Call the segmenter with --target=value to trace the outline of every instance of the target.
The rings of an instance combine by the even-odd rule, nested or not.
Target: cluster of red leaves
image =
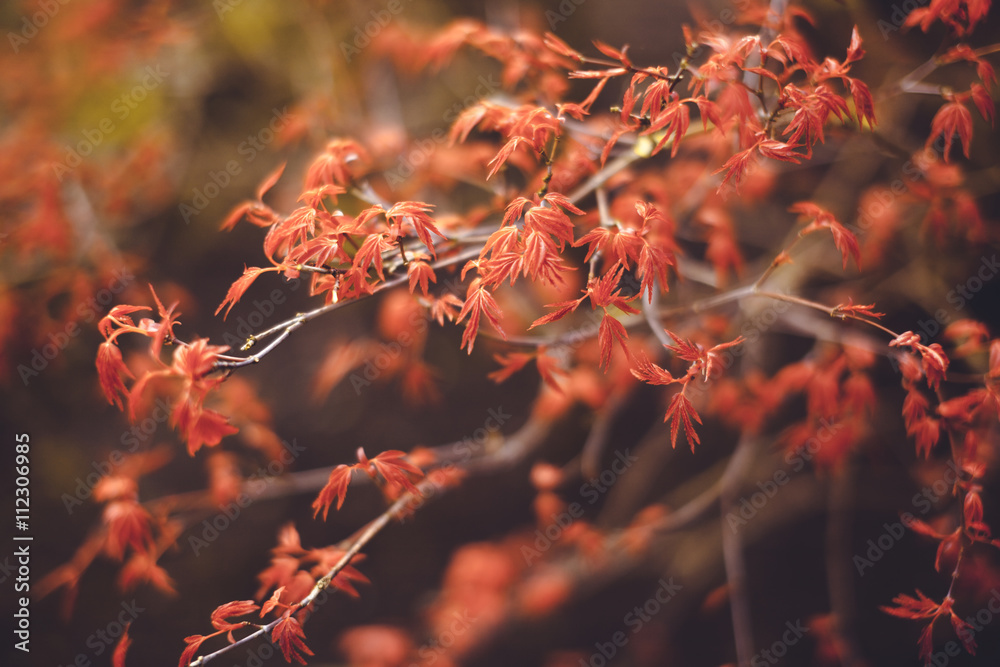
[[[672,397],[665,414],[664,421],[671,422],[671,446],[675,447],[680,425],[683,424],[688,442],[693,452],[696,444],[700,444],[700,439],[695,430],[692,421],[703,422],[685,393],[691,382],[701,376],[705,380],[716,377],[717,365],[720,353],[743,342],[742,335],[729,342],[719,344],[707,349],[666,329],[667,334],[674,340],[676,344],[665,346],[679,359],[690,363],[684,376],[675,377],[667,370],[653,363],[644,355],[640,354],[636,361],[636,366],[630,370],[637,379],[652,385],[668,385],[676,383],[681,384],[681,390]]]
[[[926,33],[934,22],[940,21],[946,25],[959,37],[967,36],[981,20],[986,18],[993,0],[932,0],[927,6],[919,6],[910,11],[904,23],[904,27],[919,26]]]
[[[261,586],[257,593],[258,601],[274,588],[271,597],[262,604],[250,600],[229,602],[216,608],[211,615],[211,622],[216,631],[208,635],[194,635],[184,638],[187,646],[181,656],[178,667],[186,667],[194,658],[203,643],[207,640],[225,633],[230,644],[235,642],[234,631],[246,627],[262,630],[270,629],[270,640],[279,647],[286,661],[306,664],[304,655],[314,655],[305,643],[305,635],[298,616],[309,609],[301,603],[315,585],[317,579],[325,575],[344,558],[346,552],[334,546],[306,549],[301,544],[299,535],[293,525],[288,524],[280,530],[278,545],[272,550],[271,565],[259,575]],[[355,597],[359,595],[352,582],[368,583],[368,579],[351,565],[344,565],[330,581],[329,586]],[[258,612],[261,618],[273,612],[278,618],[264,626],[247,621],[234,621],[230,619]],[[361,560],[364,556],[355,556],[353,560]]]
[[[355,471],[362,471],[383,488],[387,495],[393,497],[403,490],[419,495],[419,490],[413,481],[422,477],[424,472],[405,459],[407,453],[396,450],[387,450],[369,459],[360,446],[357,451],[358,463],[352,465],[340,464],[331,472],[327,482],[312,504],[315,517],[322,510],[325,521],[331,504],[337,499],[337,510],[341,508],[345,499],[348,486]]]
[[[136,325],[131,317],[131,313],[150,309],[140,306],[122,305],[114,307],[99,323],[99,330],[106,339],[99,348],[96,364],[101,387],[108,401],[122,407],[122,399],[127,398],[129,417],[135,422],[145,404],[144,391],[153,383],[161,390],[174,382],[180,385],[175,389],[170,423],[180,431],[192,454],[205,445],[216,446],[223,437],[237,432],[225,416],[204,406],[206,396],[223,382],[223,377],[211,375],[219,358],[229,347],[210,345],[207,339],[198,339],[186,344],[174,340],[173,328],[178,322],[174,313],[176,303],[165,309],[153,291],[160,321],[144,318]],[[125,333],[139,334],[152,339],[149,355],[158,368],[146,372],[136,379],[123,360],[116,338]],[[163,345],[177,343],[170,366],[161,361],[160,355]],[[125,378],[135,379],[132,389],[126,389]]]
[[[208,635],[192,635],[185,638],[186,647],[181,656],[178,667],[185,667],[190,664],[205,641],[225,633],[230,644],[236,641],[233,631],[246,627],[263,628],[259,625],[246,620],[234,622],[230,619],[251,614],[259,610],[261,618],[276,606],[266,604],[262,607],[251,600],[228,602],[216,608],[211,615],[211,622],[216,631]],[[305,643],[305,635],[300,623],[292,614],[291,609],[287,609],[271,629],[271,641],[278,646],[287,662],[295,661],[305,666],[306,661],[303,655],[314,655]]]
[[[82,575],[100,554],[122,563],[117,586],[124,591],[133,590],[141,584],[148,584],[168,595],[177,594],[169,574],[157,563],[162,554],[172,547],[183,528],[179,522],[170,518],[160,509],[152,510],[139,501],[138,479],[160,468],[171,459],[171,450],[166,447],[158,447],[147,451],[130,454],[103,476],[93,488],[92,500],[104,504],[100,527],[77,551],[71,561],[55,569],[39,582],[38,593],[42,597],[61,587],[65,592],[63,612],[68,616],[74,603]]]
[[[813,145],[824,140],[824,127],[832,116],[844,123],[852,114],[846,98],[830,87],[830,82],[839,80],[854,104],[854,115],[859,124],[875,125],[874,101],[866,83],[849,75],[852,65],[864,56],[859,33],[855,28],[843,62],[830,58],[818,62],[792,25],[791,17],[811,18],[800,10],[790,10],[781,20],[783,30],[768,44],[757,33],[735,38],[709,29],[695,37],[690,30],[684,29],[689,54],[698,53],[704,45],[713,53],[696,69],[685,60],[672,75],[666,67],[638,67],[627,56],[627,46],[620,50],[595,40],[595,47],[611,61],[587,58],[550,34],[546,39],[553,49],[577,62],[601,65],[604,69],[570,71],[570,78],[597,80],[597,85],[582,104],[560,106],[567,113],[581,119],[611,78],[632,74],[619,113],[620,124],[605,145],[602,154],[602,164],[621,135],[634,132],[653,138],[652,155],[671,145],[671,157],[676,156],[682,141],[689,133],[691,107],[697,108],[705,131],[711,126],[724,135],[736,133],[740,149],[717,170],[725,173],[723,183],[740,184],[756,160],[763,158],[795,163],[811,157]],[[753,97],[763,100],[763,85],[751,85],[751,77],[772,82],[778,94],[774,109],[755,107]],[[782,141],[774,137],[774,123],[789,112],[793,114],[782,132]],[[685,73],[692,73],[687,85],[692,96],[683,98],[675,91]]]
[[[363,149],[351,140],[334,140],[328,145],[327,151],[314,161],[306,177],[305,190],[298,200],[304,204],[285,216],[281,216],[259,200],[280,177],[283,167],[267,177],[258,190],[257,201],[244,203],[236,207],[223,224],[223,229],[228,229],[244,217],[251,223],[268,229],[263,246],[271,267],[248,267],[233,284],[216,312],[226,308],[226,315],[258,277],[265,272],[282,272],[287,279],[297,278],[304,270],[311,274],[311,295],[324,295],[327,303],[370,295],[379,283],[386,280],[385,267],[387,256],[398,253],[409,274],[412,292],[418,284],[426,295],[428,281],[437,282],[434,271],[425,259],[437,257],[432,235],[445,238],[430,215],[432,206],[423,202],[398,202],[387,209],[377,203],[353,216],[328,207],[327,202],[335,203],[355,177],[347,166],[356,161],[365,161]],[[411,248],[412,263],[405,248],[406,241],[415,237],[427,252]]]

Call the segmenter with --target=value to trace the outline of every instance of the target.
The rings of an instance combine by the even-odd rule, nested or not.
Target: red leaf
[[[505,340],[506,334],[500,325],[500,312],[499,307],[492,295],[482,287],[481,280],[477,279],[470,284],[465,303],[456,321],[460,322],[467,316],[469,317],[463,337],[461,347],[467,347],[469,355],[471,354],[479,326],[481,315],[485,314],[490,323]]]
[[[113,341],[109,340],[99,345],[96,363],[100,385],[103,393],[109,404],[115,404],[119,409],[123,408],[122,398],[128,395],[123,376],[134,380],[134,377],[124,362],[120,351]]]
[[[884,612],[902,618],[916,619],[927,618],[933,618],[939,611],[941,605],[933,601],[918,589],[915,592],[919,598],[914,598],[905,594],[901,594],[895,597],[893,601],[896,605],[895,607],[881,606],[880,609]]]
[[[107,528],[106,552],[109,556],[118,560],[123,560],[126,548],[130,547],[135,551],[141,553],[148,553],[153,549],[152,527],[152,518],[146,509],[133,499],[110,502],[106,507],[103,516],[103,520]]]
[[[291,663],[293,659],[303,665],[307,664],[301,654],[314,655],[304,642],[305,634],[298,621],[288,613],[284,618],[275,625],[272,631],[272,641],[279,646],[287,662]]]
[[[227,417],[213,410],[204,409],[189,402],[182,407],[191,406],[190,411],[179,409],[174,413],[184,415],[177,418],[178,427],[182,431],[188,446],[188,450],[191,455],[195,453],[203,446],[217,446],[223,437],[237,433],[239,429],[230,424]]]
[[[488,374],[488,378],[499,384],[505,381],[514,374],[522,369],[535,357],[534,353],[513,352],[506,354],[495,354],[493,359],[501,365],[500,369],[493,371]]]
[[[392,206],[385,214],[387,220],[391,224],[398,218],[403,222],[409,223],[413,228],[421,242],[436,256],[433,244],[432,233],[443,239],[447,237],[436,227],[433,220],[428,213],[434,206],[421,202],[406,201],[408,202],[399,202]]]
[[[256,200],[261,201],[266,193],[274,186],[281,177],[286,166],[287,162],[282,162],[279,166],[265,177],[258,187],[256,194]]]
[[[628,47],[627,45],[620,50],[617,49],[605,43],[595,39],[593,43],[601,53],[611,58],[620,62],[627,67],[631,66],[631,62],[628,58],[626,54]]]
[[[288,609],[289,605],[281,602],[280,598],[285,590],[285,586],[280,586],[274,591],[272,595],[262,606],[260,610],[260,617],[264,616],[275,608],[280,607],[283,609]]]
[[[492,167],[486,178],[490,179],[509,158],[519,143],[523,142],[530,143],[526,138],[518,136],[514,136],[505,144],[497,154],[489,163]]]
[[[838,317],[858,317],[862,316],[877,319],[883,317],[885,313],[874,312],[875,304],[863,305],[855,305],[850,298],[848,304],[839,304],[833,310],[832,315]]]
[[[326,520],[330,506],[335,498],[337,499],[337,510],[342,507],[354,468],[340,463],[330,474],[328,480],[312,504],[314,519],[322,508],[324,521]]]
[[[655,385],[667,385],[676,381],[668,371],[651,362],[644,354],[640,354],[636,360],[636,367],[629,370],[634,377],[648,384]]]
[[[693,362],[700,359],[705,355],[704,351],[701,347],[689,340],[684,339],[671,331],[665,329],[665,331],[677,344],[670,346],[665,346],[670,350],[679,358],[686,361]]]
[[[849,256],[853,258],[856,264],[860,269],[860,247],[856,236],[835,219],[834,215],[829,211],[811,202],[806,201],[797,203],[789,207],[789,211],[797,213],[813,220],[799,234],[805,235],[824,228],[829,229],[833,236],[835,245],[842,255],[843,268],[846,269]]]
[[[252,600],[247,600],[243,601],[234,601],[221,605],[214,610],[211,615],[211,623],[217,630],[224,631],[229,631],[244,626],[243,622],[233,623],[227,620],[230,617],[236,617],[245,615],[256,612],[259,608],[258,604]]]
[[[982,117],[992,125],[994,125],[995,105],[989,93],[984,86],[977,84],[973,84],[970,90],[973,101]]]
[[[601,367],[605,369],[609,366],[614,341],[617,341],[625,353],[627,358],[631,358],[626,342],[628,338],[627,332],[623,324],[616,317],[606,313],[601,321],[599,329],[598,338],[601,351]]]
[[[700,424],[702,423],[700,417],[682,391],[675,394],[669,405],[664,418],[664,422],[671,421],[671,446],[676,449],[676,440],[681,422],[683,422],[686,436],[693,452],[696,443],[700,445],[700,440],[692,424],[692,418]]]
[[[550,49],[559,54],[573,59],[579,62],[583,62],[583,56],[572,48],[562,40],[549,31],[544,34],[544,44]]]
[[[229,304],[224,315],[224,319],[227,317],[231,309],[241,298],[245,292],[261,273],[271,271],[277,271],[278,267],[268,267],[264,268],[254,267],[245,267],[244,274],[232,284],[224,300],[219,305],[214,314],[216,315],[225,307],[227,303]]]
[[[554,322],[564,317],[568,314],[575,311],[578,307],[587,297],[583,296],[578,299],[550,304],[545,305],[549,308],[555,308],[558,309],[534,321],[529,328],[529,330],[535,327]]]
[[[411,480],[423,477],[423,471],[406,460],[406,453],[398,450],[387,450],[373,457],[370,462],[373,467],[388,483],[401,486],[414,493],[419,494],[419,490]]]
[[[407,268],[409,283],[409,290],[412,295],[418,284],[424,297],[428,297],[428,282],[437,283],[435,272],[428,262],[420,260],[415,260],[410,262]]]
[[[850,45],[849,45],[844,63],[844,65],[850,64],[863,58],[865,54],[865,52],[862,47],[862,41],[856,25],[855,25],[852,32]]]
[[[867,85],[863,82],[857,79],[846,77],[855,105],[855,111],[860,126],[863,122],[867,122],[870,128],[874,128],[877,122],[874,109],[874,103],[872,95]]]
[[[971,113],[965,105],[957,101],[952,101],[943,105],[938,111],[931,123],[931,133],[926,143],[928,148],[932,145],[938,136],[944,137],[945,143],[943,154],[945,162],[949,162],[949,156],[954,134],[958,133],[965,157],[969,157],[972,134],[972,118]]]
[[[178,667],[187,667],[191,662],[201,645],[209,637],[201,635],[193,635],[185,638],[184,640],[187,645],[180,657]]]

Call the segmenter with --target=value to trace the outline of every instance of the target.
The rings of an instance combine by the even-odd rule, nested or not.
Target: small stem
[[[542,156],[546,164],[547,172],[541,187],[537,193],[538,198],[542,198],[547,194],[550,183],[553,177],[553,164],[560,139],[560,135],[556,134],[553,141],[552,146],[549,152],[541,151]]]

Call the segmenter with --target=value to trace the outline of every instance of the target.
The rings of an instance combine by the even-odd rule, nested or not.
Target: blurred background
[[[11,1],[0,4],[0,349],[3,438],[31,434],[32,584],[72,558],[102,514],[89,494],[116,454],[135,445],[163,464],[142,479],[142,500],[198,491],[207,486],[206,450],[192,459],[163,418],[136,428],[100,395],[94,364],[100,318],[113,304],[150,304],[149,284],[164,302],[179,302],[183,336],[231,344],[310,305],[304,285],[262,280],[224,321],[213,313],[245,266],[262,264],[262,230],[245,224],[223,233],[218,226],[283,161],[288,169],[267,200],[279,212],[293,209],[306,167],[332,136],[352,136],[372,150],[383,168],[404,175],[398,198],[421,198],[403,159],[408,142],[448,128],[449,114],[497,87],[501,66],[475,53],[433,72],[407,67],[406,50],[455,19],[470,17],[500,30],[552,31],[575,48],[588,51],[592,39],[629,46],[633,61],[673,67],[684,48],[681,23],[731,20],[725,3],[496,0],[483,2],[214,0],[210,3],[109,0]],[[532,573],[521,547],[538,545],[530,459],[454,489],[374,540],[359,567],[372,583],[359,586],[360,598],[336,597],[305,624],[313,665],[425,665],[722,665],[735,661],[717,519],[708,519],[662,539],[642,562],[603,571],[575,590],[549,571]],[[482,340],[471,357],[459,352],[460,328],[431,328],[424,355],[438,369],[439,402],[415,405],[390,383],[316,391],[313,376],[332,342],[386,331],[380,296],[307,326],[259,366],[240,373],[230,398],[242,432],[222,445],[241,453],[244,475],[266,467],[278,441],[297,453],[283,474],[350,462],[358,445],[374,452],[474,439],[492,410],[510,415],[500,429],[511,434],[528,421],[538,389],[538,375],[527,371],[498,386],[486,378],[499,347]],[[74,600],[59,590],[31,601],[31,656],[4,647],[5,665],[107,665],[122,620],[133,620],[127,665],[174,665],[188,635],[208,632],[211,609],[225,602],[252,598],[282,525],[292,521],[309,548],[336,543],[382,510],[376,491],[365,486],[325,522],[311,520],[314,489],[253,502],[213,538],[198,516],[159,562],[172,579],[175,595],[148,585],[119,590],[120,564],[101,557],[83,574]],[[844,554],[865,553],[921,489],[947,472],[942,460],[918,467],[898,415],[903,393],[892,368],[880,370],[878,423],[844,485],[810,469],[782,491],[782,506],[746,536],[746,585],[758,651],[774,648],[800,622],[810,630],[756,664],[842,664],[830,624],[831,588],[826,554],[829,539],[845,539]],[[847,284],[857,304],[878,300],[895,327],[939,335],[934,313],[979,319],[998,332],[997,283],[988,281],[960,306],[945,297],[998,249],[993,231],[975,245],[954,238],[889,245],[886,269]],[[860,665],[917,665],[917,626],[878,611],[900,592],[942,592],[943,576],[933,572],[935,544],[905,532],[865,575],[851,578],[848,599]],[[901,32],[896,3],[805,2],[817,25],[802,28],[818,53],[841,54],[856,23],[869,55],[855,70],[875,90],[924,62],[941,41],[941,33]],[[626,525],[629,509],[666,497],[685,503],[709,486],[733,451],[738,435],[718,424],[706,424],[698,454],[666,448],[642,462],[643,474],[586,507],[586,518],[605,528]],[[835,173],[848,202],[899,166],[888,148],[882,160],[780,173],[790,192],[753,205],[740,224],[753,253],[769,257],[783,231],[765,230],[766,212],[782,211]],[[614,421],[613,452],[665,445],[658,395],[639,392]],[[978,117],[969,171],[987,227],[997,212],[996,136]],[[593,420],[592,411],[578,404],[553,430],[535,458],[561,464],[576,458]],[[899,123],[888,133],[909,151],[919,149],[939,100],[893,102],[878,110]],[[776,327],[761,352],[769,367],[778,368],[801,348],[796,335]],[[999,622],[981,633],[979,657],[947,656],[947,665],[997,664]],[[983,600],[1000,590],[996,552],[974,556]],[[651,600],[665,579],[684,586],[635,630],[633,610]],[[850,535],[831,538],[828,511],[850,497]],[[283,658],[240,651],[217,660],[220,665],[280,664]],[[564,499],[581,501],[582,480],[565,484]],[[761,462],[749,479],[770,478],[774,460]],[[994,18],[977,32],[985,38],[1000,34]],[[9,542],[0,548],[0,563],[13,562]],[[13,576],[8,565],[0,574],[5,591]],[[608,88],[606,108],[622,92]]]

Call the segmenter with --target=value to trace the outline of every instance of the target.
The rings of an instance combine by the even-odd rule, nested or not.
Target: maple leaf
[[[172,419],[188,444],[188,453],[193,456],[203,445],[211,447],[219,444],[223,437],[237,433],[240,430],[231,424],[226,416],[213,410],[203,408],[199,400],[188,400],[179,405],[172,414]]]
[[[393,248],[394,244],[388,240],[385,234],[375,233],[367,236],[355,255],[352,267],[358,271],[359,276],[365,275],[373,264],[380,280],[385,280],[383,270],[383,253]]]
[[[436,255],[431,234],[434,234],[445,240],[445,235],[437,228],[428,213],[434,206],[423,202],[398,202],[385,213],[387,220],[392,224],[397,218],[413,227],[419,239],[436,258]]]
[[[471,354],[479,326],[481,315],[485,314],[487,318],[496,331],[506,340],[506,334],[500,325],[500,309],[492,295],[482,285],[481,279],[475,279],[469,286],[466,300],[457,318],[456,322],[460,323],[467,316],[469,317],[463,337],[461,347],[467,347],[469,355]]]
[[[340,464],[331,471],[328,480],[312,504],[314,519],[322,508],[324,521],[327,519],[329,508],[336,497],[338,510],[342,507],[354,468],[344,464]]]
[[[631,374],[639,380],[652,385],[667,385],[676,381],[668,371],[651,362],[644,354],[640,353],[636,360],[636,367],[630,369]]]
[[[870,128],[874,128],[877,122],[874,107],[874,101],[869,88],[865,83],[857,79],[845,77],[852,95],[855,105],[855,112],[860,127],[863,122],[867,122]]]
[[[883,612],[902,618],[918,619],[923,618],[931,618],[938,614],[942,604],[935,602],[922,593],[919,589],[916,589],[917,598],[905,594],[901,594],[892,599],[896,607],[879,606]]]
[[[328,184],[343,187],[352,182],[354,178],[351,171],[351,164],[355,162],[366,163],[371,160],[364,148],[354,141],[349,139],[337,138],[328,142],[325,151],[312,162],[308,169],[305,181],[305,186],[307,190],[318,188]]]
[[[236,617],[245,615],[256,612],[260,608],[258,604],[252,600],[246,600],[244,601],[234,601],[221,605],[214,610],[211,615],[211,623],[216,630],[229,632],[244,626],[244,622],[231,623],[228,619],[230,617]]]
[[[943,154],[945,162],[949,161],[950,150],[954,135],[958,133],[965,157],[969,157],[972,134],[972,116],[968,108],[962,103],[954,99],[941,106],[931,122],[931,133],[926,142],[926,147],[930,148],[939,136],[944,137],[945,143]]]
[[[789,207],[789,211],[799,214],[807,218],[812,218],[810,224],[800,231],[800,237],[821,229],[829,229],[833,236],[835,245],[842,255],[843,266],[845,270],[850,256],[854,259],[856,266],[860,267],[860,247],[856,236],[835,219],[831,212],[811,202],[806,201],[797,203]]]
[[[261,201],[265,195],[280,179],[288,162],[283,162],[271,172],[261,181],[255,194],[258,201]]]
[[[586,295],[578,299],[550,304],[546,304],[546,308],[556,308],[556,310],[542,317],[537,319],[530,325],[529,330],[542,325],[554,322],[575,311],[578,307],[586,298]]]
[[[274,626],[271,636],[272,642],[278,645],[281,650],[286,661],[291,663],[293,659],[303,665],[307,664],[301,654],[314,655],[305,643],[305,634],[298,621],[287,611],[285,616]]]
[[[698,345],[688,339],[684,339],[670,330],[663,330],[677,343],[674,345],[665,346],[679,358],[686,361],[693,362],[697,361],[704,356],[704,350]]]
[[[543,44],[558,54],[565,56],[582,63],[584,58],[580,53],[573,49],[565,42],[549,31],[544,34]]]
[[[226,306],[226,311],[223,318],[226,319],[233,306],[238,302],[249,287],[257,278],[261,274],[265,272],[281,270],[277,267],[245,267],[243,275],[233,283],[229,289],[225,298],[217,308],[214,314],[216,315]]]
[[[457,296],[451,293],[447,293],[439,298],[435,298],[431,297],[430,314],[437,321],[439,325],[443,326],[445,319],[451,321],[455,321],[464,302]]]
[[[370,466],[390,484],[401,486],[414,493],[419,494],[419,490],[410,479],[423,477],[423,471],[406,460],[406,452],[398,450],[386,450],[370,459]],[[363,449],[359,448],[359,460],[364,464],[367,460],[364,455]]]
[[[142,553],[134,553],[120,572],[117,582],[122,590],[132,590],[140,583],[147,583],[165,594],[172,596],[177,594],[173,582],[166,571],[155,563],[155,555]]]
[[[598,337],[601,353],[601,367],[607,369],[609,364],[613,347],[613,343],[617,340],[627,358],[631,358],[626,342],[628,338],[627,332],[623,324],[615,317],[605,312],[599,327]]]
[[[495,361],[501,365],[500,369],[490,372],[487,377],[498,384],[503,382],[526,366],[536,355],[534,353],[512,352],[507,354],[495,354],[493,357]]]
[[[992,125],[994,125],[995,105],[989,93],[985,87],[979,84],[973,84],[970,89],[971,97],[978,110],[983,118]]]
[[[272,595],[261,607],[260,612],[260,616],[263,617],[272,610],[279,607],[287,610],[291,606],[281,602],[281,597],[285,590],[285,586],[280,586],[274,591]]]
[[[210,636],[196,635],[192,635],[184,638],[184,640],[187,645],[180,657],[178,667],[187,667],[191,662],[201,645]]]
[[[134,499],[114,501],[108,504],[103,514],[103,521],[107,527],[106,551],[109,556],[120,561],[124,556],[126,548],[130,547],[138,553],[149,553],[153,547],[152,528],[152,518],[148,511]]]
[[[700,445],[700,440],[692,424],[692,418],[701,425],[702,421],[683,391],[674,395],[665,413],[664,422],[671,421],[671,446],[676,449],[676,440],[681,422],[683,422],[686,436],[693,453],[696,443]]]
[[[436,275],[434,270],[428,262],[420,260],[414,260],[409,263],[407,267],[409,286],[409,291],[412,294],[417,286],[419,286],[424,297],[428,297],[428,282],[437,283]]]
[[[851,298],[847,304],[839,304],[832,310],[832,315],[840,318],[849,317],[857,317],[862,316],[877,319],[884,317],[884,313],[874,311],[875,304],[862,305],[854,304]]]
[[[487,180],[493,176],[500,168],[509,159],[513,152],[520,143],[530,143],[528,139],[518,136],[514,136],[506,143],[497,154],[488,164],[492,166],[487,176]]]
[[[134,379],[134,376],[125,364],[120,350],[112,340],[107,340],[99,346],[96,360],[99,382],[103,393],[109,404],[115,404],[119,409],[123,409],[122,399],[129,395],[123,378]]]

